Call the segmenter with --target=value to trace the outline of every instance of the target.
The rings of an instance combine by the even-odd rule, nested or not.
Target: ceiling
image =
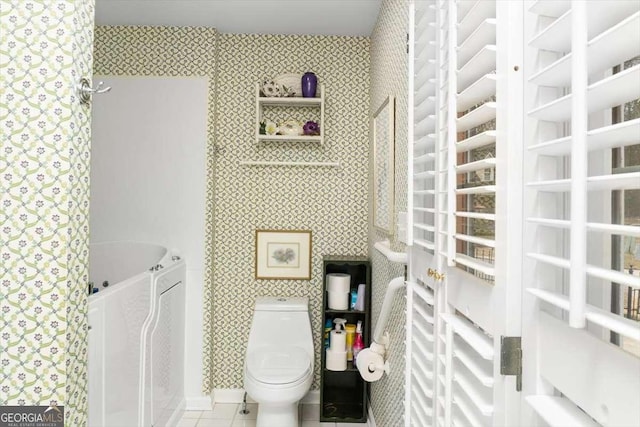
[[[96,24],[103,25],[198,26],[213,27],[224,33],[292,34],[359,36],[370,36],[380,9],[381,0],[96,0]]]

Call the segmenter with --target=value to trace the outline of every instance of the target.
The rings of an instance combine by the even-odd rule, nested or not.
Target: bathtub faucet
[[[155,272],[159,271],[159,270],[164,268],[164,266],[160,264],[156,264],[156,265],[151,267],[149,270],[151,272]]]

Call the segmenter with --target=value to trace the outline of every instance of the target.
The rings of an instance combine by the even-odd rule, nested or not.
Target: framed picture
[[[395,98],[389,95],[372,117],[373,160],[373,214],[374,226],[386,234],[393,235],[394,208],[395,164]]]
[[[311,231],[307,230],[256,230],[255,239],[255,279],[288,279],[311,280]]]

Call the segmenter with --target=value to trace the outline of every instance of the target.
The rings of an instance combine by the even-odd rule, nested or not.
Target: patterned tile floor
[[[240,415],[240,404],[223,404],[217,403],[211,411],[186,411],[177,427],[256,427],[257,404],[253,403],[247,404],[247,409],[251,412],[246,415]],[[300,413],[301,421],[301,427],[353,427],[355,424],[337,423],[319,423],[319,405],[308,404],[303,406]]]

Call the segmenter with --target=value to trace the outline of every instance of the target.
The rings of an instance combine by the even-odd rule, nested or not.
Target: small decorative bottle
[[[316,96],[317,80],[317,76],[312,72],[307,72],[302,76],[301,80],[302,96],[308,98]]]
[[[359,353],[364,347],[363,339],[362,334],[362,321],[358,321],[357,324],[356,330],[356,334],[353,346],[353,357],[354,367],[357,366],[357,357]]]

